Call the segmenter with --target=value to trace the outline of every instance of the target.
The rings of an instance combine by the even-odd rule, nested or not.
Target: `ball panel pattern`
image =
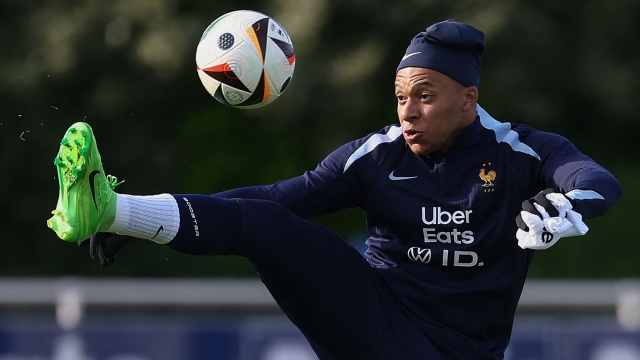
[[[237,105],[241,107],[254,105],[258,104],[262,102],[270,97],[270,92],[268,88],[268,81],[265,76],[264,71],[261,76],[256,88],[250,97],[245,101]]]
[[[292,44],[279,40],[275,38],[271,38],[271,39],[278,47],[282,51],[284,55],[287,59],[289,63],[289,65],[293,65],[295,61],[295,52]]]
[[[235,88],[249,92],[250,90],[245,86],[232,69],[226,62],[222,64],[213,66],[208,68],[202,69],[206,74],[213,78],[221,83],[231,86]]]
[[[223,34],[218,37],[218,47],[222,50],[227,50],[231,48],[233,46],[235,38],[234,38],[233,34],[227,32]]]
[[[256,48],[261,55],[262,62],[264,63],[265,52],[266,52],[268,24],[269,20],[268,18],[265,18],[253,23],[251,27],[246,29],[247,33],[253,42]]]

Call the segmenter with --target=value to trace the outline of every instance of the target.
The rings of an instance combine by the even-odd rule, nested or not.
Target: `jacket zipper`
[[[450,195],[449,190],[450,186],[449,182],[448,175],[446,168],[446,160],[444,157],[440,165],[440,175],[441,187],[445,196],[449,196]]]

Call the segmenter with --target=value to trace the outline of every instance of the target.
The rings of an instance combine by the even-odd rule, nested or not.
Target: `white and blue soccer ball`
[[[269,16],[251,10],[241,10],[228,13],[213,21],[204,32],[198,45],[196,53],[197,72],[204,86],[211,95],[221,103],[234,107],[246,109],[261,107],[270,103],[280,96],[290,83],[294,70],[296,57],[290,37],[282,26]]]

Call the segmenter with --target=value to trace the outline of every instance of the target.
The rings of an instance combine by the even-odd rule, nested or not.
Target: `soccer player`
[[[621,195],[621,187],[614,177],[564,138],[523,125],[498,122],[477,104],[481,55],[484,49],[484,34],[470,25],[451,20],[434,24],[414,37],[398,66],[395,84],[399,125],[391,125],[336,149],[314,171],[270,185],[235,189],[212,195],[176,195],[134,196],[114,193],[116,179],[105,175],[91,128],[85,123],[74,124],[64,136],[56,163],[60,181],[60,199],[48,224],[63,240],[76,241],[92,235],[94,253],[107,251],[104,232],[154,241],[184,253],[204,255],[242,255],[254,264],[261,279],[289,319],[303,332],[320,359],[502,359],[509,341],[514,314],[534,251],[518,247],[517,229],[535,239],[528,248],[544,248],[565,234],[551,231],[548,224],[536,229],[534,220],[558,219],[567,222],[569,212],[575,212],[570,225],[604,214]],[[310,217],[358,206],[366,211],[369,235],[366,259],[326,227],[304,220]]]

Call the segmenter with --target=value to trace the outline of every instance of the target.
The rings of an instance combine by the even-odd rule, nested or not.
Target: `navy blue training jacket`
[[[230,190],[217,196],[274,200],[304,219],[358,206],[366,211],[369,236],[366,255],[371,266],[376,268],[400,304],[418,320],[433,325],[434,333],[442,330],[463,338],[490,359],[501,359],[509,341],[515,311],[534,252],[517,246],[515,217],[520,213],[522,201],[547,188],[558,187],[577,202],[575,209],[586,219],[604,214],[621,195],[621,187],[611,173],[577,150],[573,144],[559,135],[539,131],[525,125],[498,122],[478,105],[476,121],[465,128],[444,157],[415,155],[407,146],[399,126],[393,125],[342,146],[321,162],[315,170],[306,172],[301,176],[269,185]]]

